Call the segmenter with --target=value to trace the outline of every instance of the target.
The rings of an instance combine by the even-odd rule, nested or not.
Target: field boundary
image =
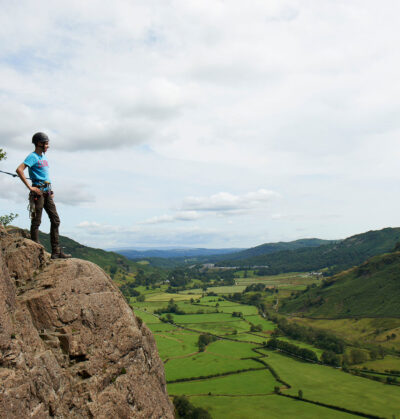
[[[343,407],[332,405],[320,402],[307,399],[301,398],[297,396],[287,394],[277,393],[279,395],[283,397],[285,397],[308,403],[317,405],[335,410],[344,412],[367,418],[374,419],[384,419],[386,418],[380,416],[372,415],[365,413],[348,409]]]
[[[168,381],[167,380],[167,384],[171,384],[175,383],[193,381],[198,381],[207,380],[212,378],[216,378],[226,376],[252,371],[256,371],[268,369],[268,368],[269,367],[265,366],[264,367],[256,368],[250,368],[233,371],[205,376],[192,377],[184,378]]]

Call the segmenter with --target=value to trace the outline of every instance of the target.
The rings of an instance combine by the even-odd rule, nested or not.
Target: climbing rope
[[[17,174],[4,171],[0,170],[0,174],[1,173],[7,174],[13,177],[18,177],[18,176]],[[26,179],[31,180],[30,178],[26,178]]]

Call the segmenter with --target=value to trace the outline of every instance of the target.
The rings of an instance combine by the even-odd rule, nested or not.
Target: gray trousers
[[[52,197],[51,193],[44,192],[39,196],[32,192],[30,194],[30,200],[33,199],[35,211],[33,216],[31,220],[31,239],[36,242],[39,242],[39,228],[41,221],[43,209],[45,210],[50,220],[51,225],[50,234],[50,239],[51,243],[52,253],[57,253],[60,251],[59,244],[59,231],[60,219],[58,215],[57,210]]]

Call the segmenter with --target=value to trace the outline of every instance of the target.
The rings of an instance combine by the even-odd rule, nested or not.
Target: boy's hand
[[[32,186],[31,191],[37,194],[38,195],[42,195],[42,191],[38,188],[37,187],[33,187]]]

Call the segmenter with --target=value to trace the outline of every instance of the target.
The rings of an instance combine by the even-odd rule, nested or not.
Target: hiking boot
[[[71,254],[66,254],[61,251],[57,252],[52,253],[51,258],[52,259],[64,259],[71,258]]]

